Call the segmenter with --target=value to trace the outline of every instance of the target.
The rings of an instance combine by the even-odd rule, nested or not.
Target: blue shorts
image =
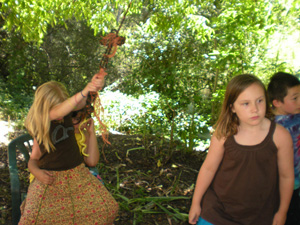
[[[199,217],[198,221],[196,225],[214,225],[209,222],[200,217]]]

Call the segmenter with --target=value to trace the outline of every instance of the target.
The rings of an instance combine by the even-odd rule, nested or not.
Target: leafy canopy
[[[129,1],[125,0],[100,1],[96,0],[18,0],[0,0],[1,4],[1,14],[5,21],[4,29],[11,31],[16,31],[20,32],[26,41],[32,41],[41,44],[49,25],[53,27],[57,25],[62,25],[67,26],[66,21],[73,18],[77,20],[83,20],[94,30],[95,34],[99,32],[107,32],[118,26],[122,18],[122,14],[129,6]],[[193,16],[197,9],[197,1],[193,2],[188,0],[175,1],[171,0],[157,1],[150,0],[144,1],[135,0],[131,2],[128,16],[141,15],[145,10],[151,13],[151,19],[146,18],[147,26],[149,30],[166,31],[170,29],[175,30],[179,28],[183,19],[189,17],[191,26],[195,29],[202,29],[201,25],[203,18],[198,19],[198,16]]]

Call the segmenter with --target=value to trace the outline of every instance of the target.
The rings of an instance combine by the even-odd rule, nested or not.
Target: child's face
[[[279,100],[273,100],[276,102],[273,102],[273,103],[276,108],[276,114],[281,115],[296,114],[300,113],[300,85],[293,87],[288,89],[287,95],[284,98],[283,102],[277,101]]]
[[[266,100],[265,93],[262,87],[258,84],[254,83],[245,89],[238,97],[234,103],[232,107],[232,112],[236,113],[236,114],[239,119],[240,125],[242,126],[246,125],[249,126],[254,126],[260,124],[261,121],[265,118],[266,110]]]

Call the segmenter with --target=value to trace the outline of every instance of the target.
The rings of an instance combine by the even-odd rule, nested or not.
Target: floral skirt
[[[105,224],[113,224],[118,212],[118,204],[112,196],[100,181],[90,173],[88,168],[87,168],[82,164],[75,168],[65,171],[53,171],[53,175],[55,178],[55,182],[51,185],[46,185],[40,182],[36,179],[30,184],[25,202],[21,205],[21,219],[18,225],[37,224],[64,224],[80,225]]]

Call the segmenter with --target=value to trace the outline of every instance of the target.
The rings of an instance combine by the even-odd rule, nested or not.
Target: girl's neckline
[[[273,124],[273,123],[271,120],[270,123],[267,134],[266,135],[261,142],[258,143],[253,145],[247,145],[238,143],[235,138],[233,134],[232,138],[235,144],[241,147],[247,148],[248,147],[253,147],[262,145],[266,142],[268,138],[271,133],[272,128]]]

